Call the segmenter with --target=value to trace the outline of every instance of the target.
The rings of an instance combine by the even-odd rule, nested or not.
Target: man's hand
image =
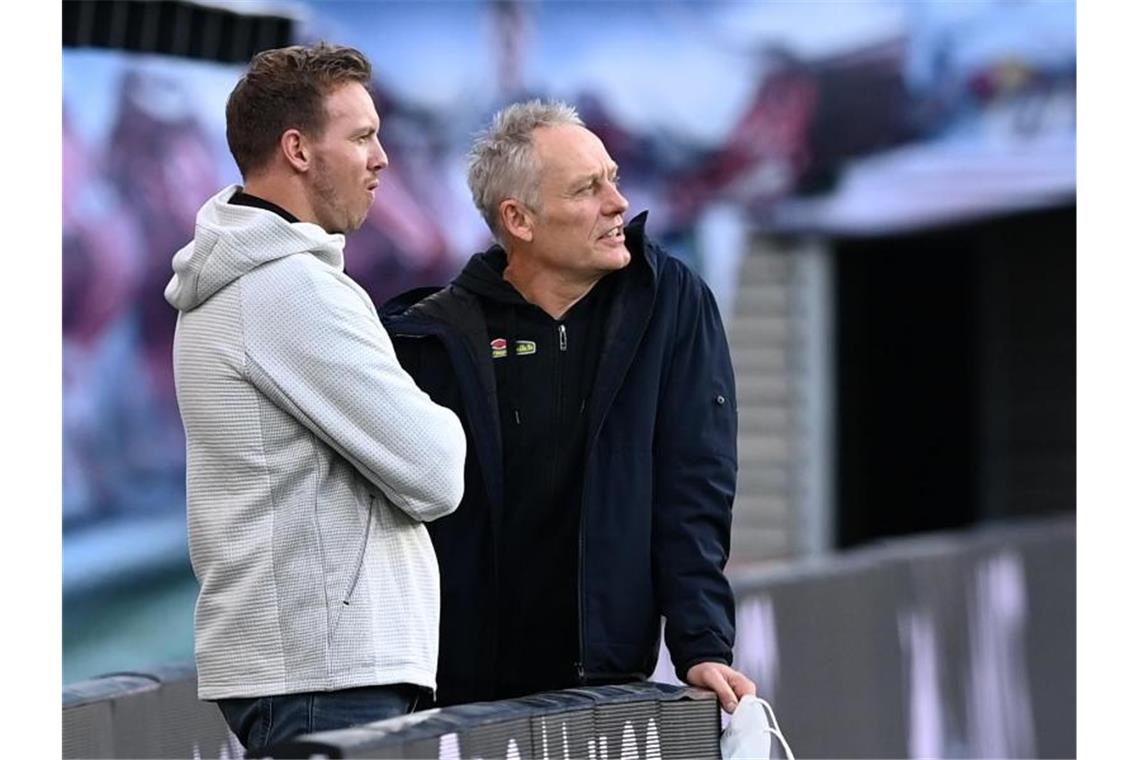
[[[689,685],[710,690],[716,693],[724,710],[731,713],[736,709],[739,699],[745,695],[756,695],[756,685],[741,673],[726,665],[716,662],[703,662],[692,666],[688,671],[685,679]]]

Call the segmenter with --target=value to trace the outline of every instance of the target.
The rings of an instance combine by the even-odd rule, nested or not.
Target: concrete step
[[[794,406],[798,400],[794,396],[788,376],[779,374],[757,375],[738,377],[736,384],[738,411],[749,406],[775,405]]]
[[[729,333],[730,350],[746,350],[752,348],[784,348],[795,335],[786,315],[764,315],[740,314],[732,323]]]
[[[797,259],[777,241],[758,238],[740,266],[729,337],[736,380],[738,415],[738,461],[737,494],[734,506],[732,563],[744,564],[783,559],[794,555],[798,487],[796,470],[803,431],[800,411],[804,402],[803,391],[798,387],[803,369],[800,353],[803,341],[805,305],[799,301]]]
[[[730,347],[733,365],[736,376],[747,373],[755,373],[759,372],[768,373],[776,372],[781,373],[787,372],[789,368],[789,351],[783,346],[774,347],[763,345],[743,345],[737,348]]]
[[[738,279],[740,283],[763,283],[767,284],[788,283],[793,275],[794,271],[794,264],[791,257],[767,252],[755,252],[744,257],[740,265]]]
[[[742,281],[736,292],[735,299],[735,310],[738,315],[745,314],[752,316],[771,314],[782,315],[789,310],[790,291],[785,285],[773,283],[767,283],[745,286]]]
[[[745,462],[754,461],[762,461],[770,463],[784,463],[790,461],[790,454],[792,447],[787,437],[770,435],[738,434],[738,459]]]
[[[789,435],[794,433],[793,422],[793,416],[789,407],[782,405],[773,405],[769,404],[751,405],[738,409],[738,433],[755,433]]]
[[[791,538],[784,530],[743,526],[738,528],[734,526],[730,554],[730,563],[752,562],[786,557],[791,555]]]
[[[789,465],[767,462],[759,464],[749,460],[741,460],[738,465],[737,488],[737,494],[778,493],[787,493],[794,483],[794,472]]]
[[[791,507],[790,502],[784,495],[743,495],[738,491],[733,508],[733,525],[745,525],[755,527],[763,527],[787,529],[790,521],[789,511]]]

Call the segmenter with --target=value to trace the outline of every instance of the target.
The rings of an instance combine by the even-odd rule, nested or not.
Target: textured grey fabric
[[[439,580],[435,556],[423,523],[454,511],[462,497],[465,438],[455,414],[432,403],[402,369],[368,295],[343,272],[343,237],[308,223],[289,223],[269,210],[226,204],[236,185],[217,193],[198,213],[195,240],[176,254],[166,299],[180,311],[174,345],[175,383],[187,440],[188,524],[191,560],[201,587],[195,614],[195,649],[201,699],[245,697],[403,682],[434,688],[438,646]]]

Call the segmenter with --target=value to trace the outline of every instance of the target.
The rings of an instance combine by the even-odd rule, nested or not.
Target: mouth
[[[379,184],[378,179],[374,179],[367,183],[366,188],[369,191],[374,193],[377,188]]]
[[[612,241],[624,241],[624,235],[623,224],[620,220],[614,227],[610,228],[607,232],[600,236],[599,240]]]

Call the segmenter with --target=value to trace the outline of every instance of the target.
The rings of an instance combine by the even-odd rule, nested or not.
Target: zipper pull
[[[560,350],[564,352],[567,350],[567,340],[566,329],[564,324],[559,324],[559,342]]]
[[[584,685],[586,681],[584,668],[582,662],[575,662],[574,665],[580,685]]]

